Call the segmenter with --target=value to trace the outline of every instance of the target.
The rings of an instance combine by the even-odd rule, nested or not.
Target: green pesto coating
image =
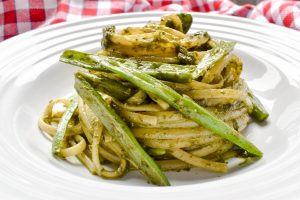
[[[119,62],[112,60],[102,60],[100,66],[120,76],[124,79],[132,83],[141,89],[165,101],[171,106],[182,113],[186,117],[194,121],[205,128],[226,139],[252,154],[259,157],[263,155],[261,151],[254,145],[238,132],[228,125],[221,120],[217,118],[205,109],[199,105],[190,98],[186,96],[182,96],[171,88],[164,84],[160,81],[155,78],[135,69],[126,66]]]
[[[196,122],[205,128],[213,132],[239,146],[243,149],[256,156],[260,157],[262,156],[262,152],[243,136],[231,127],[211,114],[206,110],[192,100],[186,96],[182,96],[175,91],[171,88],[163,84],[162,82],[138,69],[132,64],[129,62],[125,64],[121,62],[116,59],[105,57],[89,56],[92,57],[97,58],[97,63],[96,67],[85,63],[83,67],[91,69],[96,69],[102,71],[110,71],[120,76],[124,79],[132,83],[141,89],[163,100],[173,107],[178,110],[188,118]],[[81,63],[76,58],[69,60],[67,55],[76,55],[77,52],[70,51],[66,51],[61,57],[62,61],[82,67]],[[225,43],[225,47],[229,46],[229,50],[233,48],[234,43]],[[224,50],[220,49],[215,51],[216,53],[223,52],[222,54],[224,57]],[[216,57],[221,57],[220,55]]]
[[[137,141],[133,134],[127,125],[115,111],[102,97],[92,86],[86,79],[79,74],[75,74],[75,88],[79,95],[101,121],[108,131],[119,144],[132,164],[144,175],[148,178],[151,183],[162,186],[170,186],[169,182],[167,178],[150,156],[146,153]]]

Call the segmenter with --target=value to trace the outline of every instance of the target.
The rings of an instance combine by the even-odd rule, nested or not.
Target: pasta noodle
[[[97,78],[102,77],[128,88],[127,97],[118,98],[113,94],[114,90],[110,93],[101,89],[103,86],[92,83],[99,93],[104,97],[107,104],[116,111],[127,124],[141,146],[164,171],[174,170],[178,171],[195,167],[222,173],[227,171],[226,160],[235,156],[243,156],[243,151],[234,144],[206,129],[194,121],[188,118],[152,93],[148,93],[138,88],[118,75],[107,71],[100,71],[89,70],[90,74]],[[157,61],[171,64],[180,62],[185,59],[184,63],[198,63],[207,56],[210,49],[217,48],[221,41],[211,39],[207,32],[191,35],[184,34],[187,27],[181,23],[183,17],[179,15],[168,15],[163,17],[160,24],[150,23],[143,27],[130,27],[117,31],[113,29],[113,33],[102,41],[104,48],[97,54],[103,56],[111,56],[138,61]],[[214,115],[236,130],[243,132],[250,120],[250,115],[255,106],[248,94],[246,83],[240,77],[242,66],[241,60],[235,55],[230,53],[220,58],[215,64],[206,69],[204,74],[185,83],[162,79],[162,82],[183,95],[187,95]],[[134,170],[138,168],[135,164],[127,155],[115,138],[111,134],[83,99],[77,96],[78,100],[77,107],[68,123],[66,132],[63,139],[63,147],[59,153],[64,158],[76,156],[87,169],[93,174],[110,179],[122,177],[130,170]],[[47,134],[50,138],[54,137],[57,131],[57,127],[70,103],[70,99],[56,99],[49,102],[38,123],[41,130]],[[159,70],[158,78],[164,77]],[[182,49],[178,53],[178,44]],[[106,29],[105,36],[109,34]]]

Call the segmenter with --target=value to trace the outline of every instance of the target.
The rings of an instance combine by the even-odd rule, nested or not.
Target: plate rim
[[[144,12],[139,12],[119,13],[100,16],[92,16],[84,18],[82,18],[78,20],[66,21],[54,24],[48,24],[39,28],[30,30],[26,32],[17,35],[0,42],[0,47],[7,43],[14,42],[14,40],[18,40],[24,37],[28,36],[51,29],[60,28],[61,26],[65,26],[77,24],[100,19],[113,18],[117,18],[121,17],[139,15],[156,14],[177,13],[173,11],[148,11]],[[264,22],[257,20],[249,18],[228,15],[211,12],[204,13],[202,12],[186,12],[184,13],[189,13],[193,15],[204,16],[211,16],[219,18],[230,19],[230,21],[240,21],[244,23],[250,23],[258,25],[267,26],[289,32],[293,34],[299,34],[300,37],[300,31],[298,31],[294,29],[279,25],[268,22]]]
[[[91,17],[83,19],[76,21],[66,22],[44,27],[29,31],[11,38],[0,43],[0,49],[1,51],[1,47],[8,44],[22,39],[23,38],[34,36],[34,34],[35,34],[51,29],[53,29],[70,25],[74,25],[82,23],[100,19],[111,18],[115,18],[127,16],[133,16],[138,14],[145,15],[150,14],[148,13],[155,14],[165,14],[166,12],[156,11],[158,12],[145,12],[129,13],[125,13],[103,16],[99,16]],[[285,31],[296,33],[300,36],[300,32],[287,28],[272,24],[268,23],[261,22],[245,18],[236,17],[232,16],[218,15],[220,14],[195,13],[199,16],[217,16],[218,18],[222,18],[224,17],[228,19],[233,19],[238,21],[253,22],[251,23],[267,26],[275,27],[281,29]],[[190,185],[186,185],[188,186],[175,186],[168,188],[167,191],[164,188],[163,191],[167,192],[173,191],[175,190],[179,190],[179,188],[178,187],[182,188],[182,191],[188,189],[183,187],[188,187],[189,189],[194,190],[194,188]],[[139,189],[142,187],[130,186],[128,187],[132,187],[132,190]],[[205,184],[213,184],[214,181],[210,182],[206,182]],[[149,191],[151,191],[154,189],[149,187]],[[198,184],[195,184],[194,187],[198,187]],[[3,82],[0,82],[0,89],[1,91],[1,83]],[[0,71],[2,65],[0,63]],[[195,14],[194,12],[191,12],[191,14]],[[158,190],[162,191],[161,188]],[[169,13],[174,13],[172,12],[167,12]],[[0,77],[0,81],[1,81],[1,75]],[[4,84],[5,80],[3,80]]]

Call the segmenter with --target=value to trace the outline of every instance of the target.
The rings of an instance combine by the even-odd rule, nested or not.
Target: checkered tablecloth
[[[0,41],[4,40],[27,31],[52,24],[68,21],[76,20],[87,17],[112,14],[117,13],[162,10],[184,12],[184,11],[205,12],[213,12],[221,14],[230,15],[249,18],[262,21],[273,23],[295,29],[300,31],[300,1],[288,0],[289,1],[277,0],[267,0],[263,1],[256,6],[248,4],[239,6],[228,0],[97,0],[10,0],[0,0]]]

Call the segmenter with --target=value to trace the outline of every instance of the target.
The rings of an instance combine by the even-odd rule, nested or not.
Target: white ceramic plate
[[[260,23],[251,20],[217,15],[193,14],[194,20],[191,31],[206,30],[214,37],[238,42],[234,51],[244,60],[244,69],[243,76],[270,113],[270,117],[267,123],[261,124],[252,123],[246,130],[249,139],[264,152],[264,157],[256,163],[238,170],[232,170],[229,174],[221,176],[199,170],[194,170],[190,172],[168,173],[173,187],[157,187],[147,184],[144,178],[137,173],[132,173],[120,180],[105,180],[89,174],[87,170],[79,165],[73,165],[53,158],[51,154],[51,143],[42,135],[37,126],[37,120],[49,100],[58,97],[63,97],[74,92],[72,73],[77,69],[58,62],[59,54],[66,49],[74,49],[82,51],[95,52],[100,49],[101,29],[104,25],[114,24],[118,27],[130,26],[141,26],[150,20],[157,22],[163,13],[136,13],[93,18],[71,23],[62,23],[26,33],[1,43],[0,48],[0,178],[0,199],[21,199],[25,200],[44,199],[70,199],[74,200],[83,199],[150,199],[245,199],[300,199],[300,139],[299,135],[300,123],[300,33],[295,31],[273,25]]]

